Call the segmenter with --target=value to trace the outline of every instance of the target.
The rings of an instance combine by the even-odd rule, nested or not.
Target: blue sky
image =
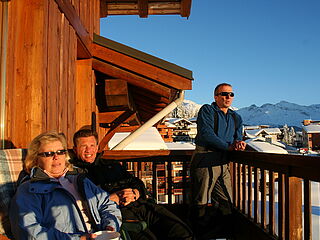
[[[202,104],[212,102],[212,90],[218,83],[227,82],[232,84],[235,92],[234,106],[240,108],[255,104],[259,106],[266,103],[274,104],[283,100],[302,105],[320,104],[320,0],[193,0],[189,19],[183,18],[177,15],[154,16],[150,15],[147,19],[136,16],[111,16],[101,19],[101,35],[181,66],[193,71],[193,89],[186,92],[186,99]]]

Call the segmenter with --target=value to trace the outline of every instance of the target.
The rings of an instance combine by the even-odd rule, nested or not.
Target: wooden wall
[[[53,130],[62,131],[67,135],[69,148],[72,146],[72,135],[79,126],[91,123],[91,112],[95,110],[94,97],[93,91],[95,83],[90,60],[77,60],[77,42],[78,36],[76,30],[70,23],[59,7],[59,0],[10,0],[9,5],[9,29],[7,55],[6,102],[6,119],[5,134],[6,140],[11,141],[14,147],[27,147],[30,140],[43,131]],[[99,0],[69,0],[82,21],[77,23],[84,25],[91,39],[94,31],[99,32]]]

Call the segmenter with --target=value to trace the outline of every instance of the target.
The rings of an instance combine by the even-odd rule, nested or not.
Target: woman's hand
[[[80,240],[94,240],[97,236],[97,235],[93,233],[89,233],[89,234],[82,235],[80,238]]]

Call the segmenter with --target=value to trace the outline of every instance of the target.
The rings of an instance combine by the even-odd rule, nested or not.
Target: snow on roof
[[[172,118],[167,120],[168,122],[173,124],[181,121],[185,121],[190,124],[192,123],[188,120],[184,118]]]
[[[138,137],[132,142],[125,147],[124,150],[167,150],[168,148],[157,129],[154,127],[150,127],[152,128],[147,129],[143,134]],[[122,140],[130,134],[130,132],[118,132],[112,137],[108,144],[109,148],[111,149],[115,146]]]
[[[320,133],[320,125],[318,124],[309,124],[311,125],[304,126],[302,127],[305,132],[310,133]]]
[[[168,127],[174,128],[177,127],[173,124],[169,122],[165,122],[165,125]]]
[[[288,152],[284,149],[283,148],[267,142],[263,141],[263,138],[257,138],[255,139],[250,139],[246,140],[247,145],[254,149],[255,150],[259,152],[271,153],[288,154]]]
[[[255,129],[251,130],[245,130],[246,136],[250,138],[254,138],[259,135],[262,130],[263,129]]]
[[[166,144],[169,150],[193,150],[195,149],[195,145],[190,142],[167,142]]]
[[[251,129],[245,130],[246,136],[250,138],[254,138],[258,136],[260,133],[264,131],[266,134],[271,135],[277,134],[281,134],[281,130],[278,128],[264,128],[262,129]]]
[[[249,130],[260,129],[260,126],[244,126],[244,128],[243,126],[244,130]]]
[[[267,134],[281,134],[281,130],[278,128],[265,128],[261,130],[265,131]]]

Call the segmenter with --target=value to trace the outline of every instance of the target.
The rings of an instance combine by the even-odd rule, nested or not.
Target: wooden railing
[[[312,236],[312,226],[316,225],[312,223],[311,186],[311,181],[320,182],[320,157],[316,157],[297,155],[264,153],[244,151],[245,152],[230,152],[229,157],[231,161],[231,169],[233,188],[233,201],[239,217],[237,223],[241,229],[239,239],[288,239],[292,240],[307,239],[319,239],[319,236]],[[165,172],[165,182],[168,205],[172,204],[174,190],[173,185],[174,176],[172,174],[172,166],[177,162],[182,164],[182,173],[180,177],[182,180],[182,205],[188,204],[189,188],[189,168],[192,151],[171,151],[169,155],[163,156],[156,156],[141,158],[133,158],[123,162],[137,162],[134,171],[137,176],[141,176],[140,170],[143,163],[148,162],[152,162],[152,193],[154,198],[158,200],[157,166],[164,164],[165,168],[161,167]]]
[[[247,223],[253,225],[263,231],[265,239],[319,239],[319,236],[312,236],[312,227],[316,224],[312,224],[311,185],[311,181],[320,182],[320,176],[319,172],[320,166],[320,157],[315,157],[298,155],[280,154],[270,154],[254,152],[231,152],[230,157],[233,162],[232,171],[234,204],[238,211],[246,217]],[[278,208],[274,208],[277,204]]]

